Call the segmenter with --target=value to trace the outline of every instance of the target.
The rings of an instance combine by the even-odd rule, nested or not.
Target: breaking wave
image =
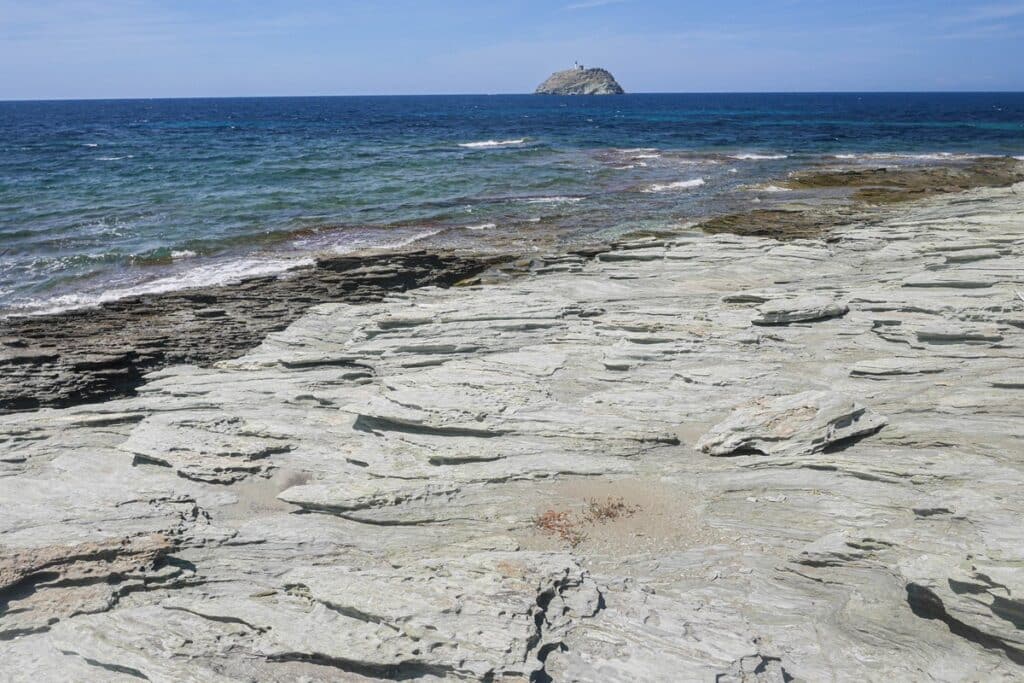
[[[499,141],[495,140],[479,141],[475,142],[461,143],[457,146],[464,148],[471,149],[485,149],[505,147],[521,145],[527,142],[525,138]]]
[[[705,185],[706,181],[702,178],[692,179],[693,180],[680,181],[664,184],[654,184],[643,191],[650,193],[654,193],[696,188]]]

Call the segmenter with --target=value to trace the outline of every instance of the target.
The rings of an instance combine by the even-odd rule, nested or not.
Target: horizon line
[[[507,97],[518,96],[542,99],[559,97],[584,100],[613,100],[634,95],[887,95],[930,95],[969,94],[1011,95],[1024,94],[1024,90],[830,90],[787,91],[735,90],[731,91],[660,91],[628,92],[621,95],[548,95],[518,92],[510,93],[426,93],[413,94],[391,93],[357,94],[266,95],[206,95],[85,97],[19,98],[0,98],[0,103],[108,102],[144,101],[275,99],[379,98],[456,97]]]

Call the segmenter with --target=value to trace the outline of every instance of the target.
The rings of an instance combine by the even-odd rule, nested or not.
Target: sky
[[[36,99],[221,96],[489,93],[530,92],[552,72],[579,62],[610,69],[628,92],[719,92],[1024,90],[1024,0],[519,0],[0,0],[0,99]]]

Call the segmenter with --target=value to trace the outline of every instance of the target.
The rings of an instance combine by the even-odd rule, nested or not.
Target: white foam
[[[527,141],[524,137],[519,139],[498,141],[496,140],[492,140],[464,143],[459,144],[459,147],[473,149],[485,149],[521,145]]]
[[[781,154],[774,154],[770,155],[753,153],[742,153],[744,154],[731,155],[730,158],[738,160],[778,160],[787,159],[789,155]]]
[[[494,223],[483,223],[485,224],[462,226],[467,230],[477,231],[494,229],[498,226]]]
[[[192,258],[196,256],[196,252],[189,250],[176,250],[171,252],[172,259],[176,260]]]
[[[771,193],[778,193],[791,192],[793,189],[774,185],[768,185],[755,188],[758,191],[766,192]]]
[[[25,313],[32,315],[41,315],[74,309],[95,307],[106,303],[130,297],[163,293],[197,287],[206,287],[229,284],[253,277],[279,274],[300,267],[315,264],[314,258],[274,259],[246,258],[236,260],[198,266],[180,273],[129,287],[114,288],[97,293],[64,295],[50,299],[23,304],[17,307],[25,309]]]
[[[84,146],[88,148],[94,148],[99,147],[99,143],[84,143]]]
[[[650,193],[654,193],[696,188],[705,185],[706,181],[702,178],[698,178],[690,180],[680,181],[664,184],[655,184],[643,191]]]
[[[632,158],[637,160],[650,159],[656,159],[661,158],[661,155],[656,153],[648,153],[644,154],[638,154],[633,156]]]
[[[734,168],[730,168],[728,172],[731,174],[736,174],[739,172],[738,169]]]
[[[444,230],[440,229],[435,230],[427,230],[413,235],[409,237],[396,242],[379,245],[379,248],[392,249],[401,248],[439,234]]]
[[[875,153],[853,154],[835,154],[833,158],[845,160],[906,160],[929,161],[962,160],[981,158],[983,155],[964,153],[939,152],[931,153],[909,153],[887,152],[877,152]]]
[[[98,157],[97,159],[100,161],[116,161],[134,158],[134,155],[125,155],[127,156],[111,157]]]
[[[571,203],[577,203],[583,201],[584,197],[558,196],[552,196],[550,197],[537,197],[524,199],[523,202],[531,204],[548,204]]]

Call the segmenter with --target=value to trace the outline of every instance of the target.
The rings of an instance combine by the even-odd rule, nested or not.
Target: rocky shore
[[[189,328],[277,306],[291,311],[257,347],[242,352],[249,323],[197,332],[195,348],[216,337],[224,349],[199,357],[168,353],[125,398],[0,416],[0,656],[6,681],[158,681],[516,680],[529,681],[1011,681],[1024,673],[1024,505],[1018,493],[1024,482],[1024,186],[1011,180],[868,211],[872,196],[831,224],[794,208],[800,228],[747,229],[757,218],[523,262],[518,277],[502,278],[481,261],[419,254],[338,267],[345,299],[323,304],[296,284],[290,297],[257,299],[254,304],[196,301],[161,330]],[[36,348],[28,322],[7,351]],[[405,259],[420,276],[398,275],[394,259]]]
[[[379,301],[389,294],[424,286],[448,287],[488,269],[498,258],[419,252],[320,258],[315,266],[296,269],[284,275],[253,278],[240,283],[118,300],[102,306],[54,314],[0,320],[0,414],[43,407],[66,407],[133,395],[146,373],[176,364],[206,365],[238,356],[259,344],[271,332],[283,329],[315,304],[331,301],[358,303]]]

